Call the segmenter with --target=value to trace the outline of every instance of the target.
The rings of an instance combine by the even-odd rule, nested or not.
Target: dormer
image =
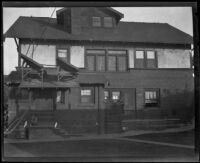
[[[57,23],[62,26],[69,33],[76,34],[80,34],[80,33],[99,28],[100,29],[111,29],[115,28],[118,24],[121,18],[125,17],[124,16],[123,14],[109,7],[73,7],[69,8],[64,8],[60,10],[57,11]]]

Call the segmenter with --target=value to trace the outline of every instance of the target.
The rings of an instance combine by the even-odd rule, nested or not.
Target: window
[[[155,51],[146,51],[146,54],[145,51],[139,50],[140,51],[136,51],[135,60],[135,67],[138,68],[155,68],[157,67],[156,63],[157,65],[156,60],[156,56]]]
[[[56,102],[59,103],[63,103],[64,105],[65,101],[65,91],[61,90],[63,91],[60,90],[58,91],[57,92]]]
[[[68,57],[67,53],[68,53],[67,49],[57,49],[57,55],[58,57],[63,59],[67,62],[68,62],[68,58],[67,55]]]
[[[159,102],[159,90],[157,89],[148,89],[150,90],[145,90],[145,106],[158,106]]]
[[[147,53],[147,63],[146,61],[147,68],[155,68],[156,66],[156,60],[155,51],[147,51],[146,55]]]
[[[112,17],[104,17],[104,27],[112,27],[113,26],[113,22]]]
[[[120,92],[118,91],[113,91],[112,94],[112,100],[119,100],[120,98]]]
[[[108,70],[111,71],[116,71],[117,69],[117,60],[116,56],[108,56]]]
[[[99,17],[92,17],[92,26],[95,27],[100,27],[101,25],[101,18]]]
[[[81,103],[94,103],[94,88],[82,88],[81,91]]]
[[[100,50],[90,49],[92,50],[87,50],[86,52],[87,58],[86,56],[87,60],[86,58],[87,65],[86,63],[87,66],[87,69],[90,71],[105,71],[105,50]]]
[[[126,51],[124,50],[109,50],[108,53],[108,71],[126,71],[127,69],[127,58]]]
[[[89,55],[88,55],[86,60],[87,64],[87,69],[90,71],[95,71],[95,56]]]
[[[108,100],[109,98],[109,92],[108,91],[104,91],[104,100]]]
[[[135,63],[135,67],[138,68],[144,68],[145,64],[144,63],[144,51],[136,51]]]

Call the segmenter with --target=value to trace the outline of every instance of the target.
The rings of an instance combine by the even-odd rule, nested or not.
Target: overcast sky
[[[190,7],[112,7],[115,9],[124,14],[124,19],[123,17],[122,21],[147,22],[152,22],[167,23],[193,36],[192,15],[192,8]],[[55,8],[3,8],[3,32],[4,34],[17,19],[20,16],[31,16],[46,17],[50,17],[54,9]],[[9,74],[13,69],[14,71],[17,64],[18,56],[14,39],[9,39],[7,38],[4,43],[4,73],[5,75]],[[56,11],[53,16],[55,19],[56,13]],[[61,8],[56,8],[57,10]]]

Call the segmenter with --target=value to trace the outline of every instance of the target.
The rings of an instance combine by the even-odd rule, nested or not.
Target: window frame
[[[80,103],[83,104],[95,104],[95,87],[83,86],[80,87]],[[89,96],[87,95],[82,95],[81,92],[82,94],[82,90],[90,90],[91,92],[91,96],[90,94],[91,98],[90,96],[91,101],[89,102],[82,102],[82,97],[85,96]]]
[[[70,54],[69,47],[57,47],[56,45],[56,58],[60,58],[63,59],[63,58],[58,56],[58,51],[61,50],[67,50],[67,54],[66,55],[68,56],[64,57],[68,60],[64,60],[68,63],[70,63]]]
[[[134,68],[139,69],[157,69],[158,67],[157,54],[156,50],[150,49],[137,49],[133,52],[135,52],[134,55]],[[136,61],[137,63],[136,59],[137,61],[136,54],[137,51],[143,51],[144,53],[143,64],[144,66],[142,68],[138,67],[136,67]],[[147,67],[147,64],[148,60],[151,60],[147,58],[147,53],[148,51],[153,52],[154,52],[155,59],[154,57],[155,63],[155,67],[153,68],[152,66],[151,68]]]
[[[160,89],[158,88],[145,88],[144,91],[144,104],[145,108],[158,107],[160,107]],[[156,92],[156,95],[157,99],[156,97],[157,103],[156,104],[152,104],[152,107],[151,105],[147,105],[146,102],[146,100],[145,93],[149,91],[150,92]]]
[[[59,89],[59,90],[56,91],[56,103],[65,104],[66,102],[65,98],[66,100],[66,93],[65,95],[66,91],[64,90]],[[59,91],[61,92],[60,96],[60,100],[61,101],[57,102],[57,95]]]
[[[103,17],[103,27],[108,28],[113,28],[113,25],[114,24],[113,21],[113,17],[108,16],[104,16],[106,17]],[[112,25],[110,26],[105,26],[105,18],[111,18],[111,23]]]
[[[91,17],[91,21],[92,27],[93,27],[97,28],[102,27],[102,18],[99,16],[93,16]],[[99,18],[100,25],[98,26],[94,26],[93,21],[94,23],[93,19],[94,20],[93,18]]]

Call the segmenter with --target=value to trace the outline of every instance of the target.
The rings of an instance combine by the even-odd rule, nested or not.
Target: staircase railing
[[[12,133],[20,124],[24,118],[28,113],[28,110],[26,110],[23,114],[12,122],[6,130],[5,132],[4,130],[4,135],[8,135]]]

